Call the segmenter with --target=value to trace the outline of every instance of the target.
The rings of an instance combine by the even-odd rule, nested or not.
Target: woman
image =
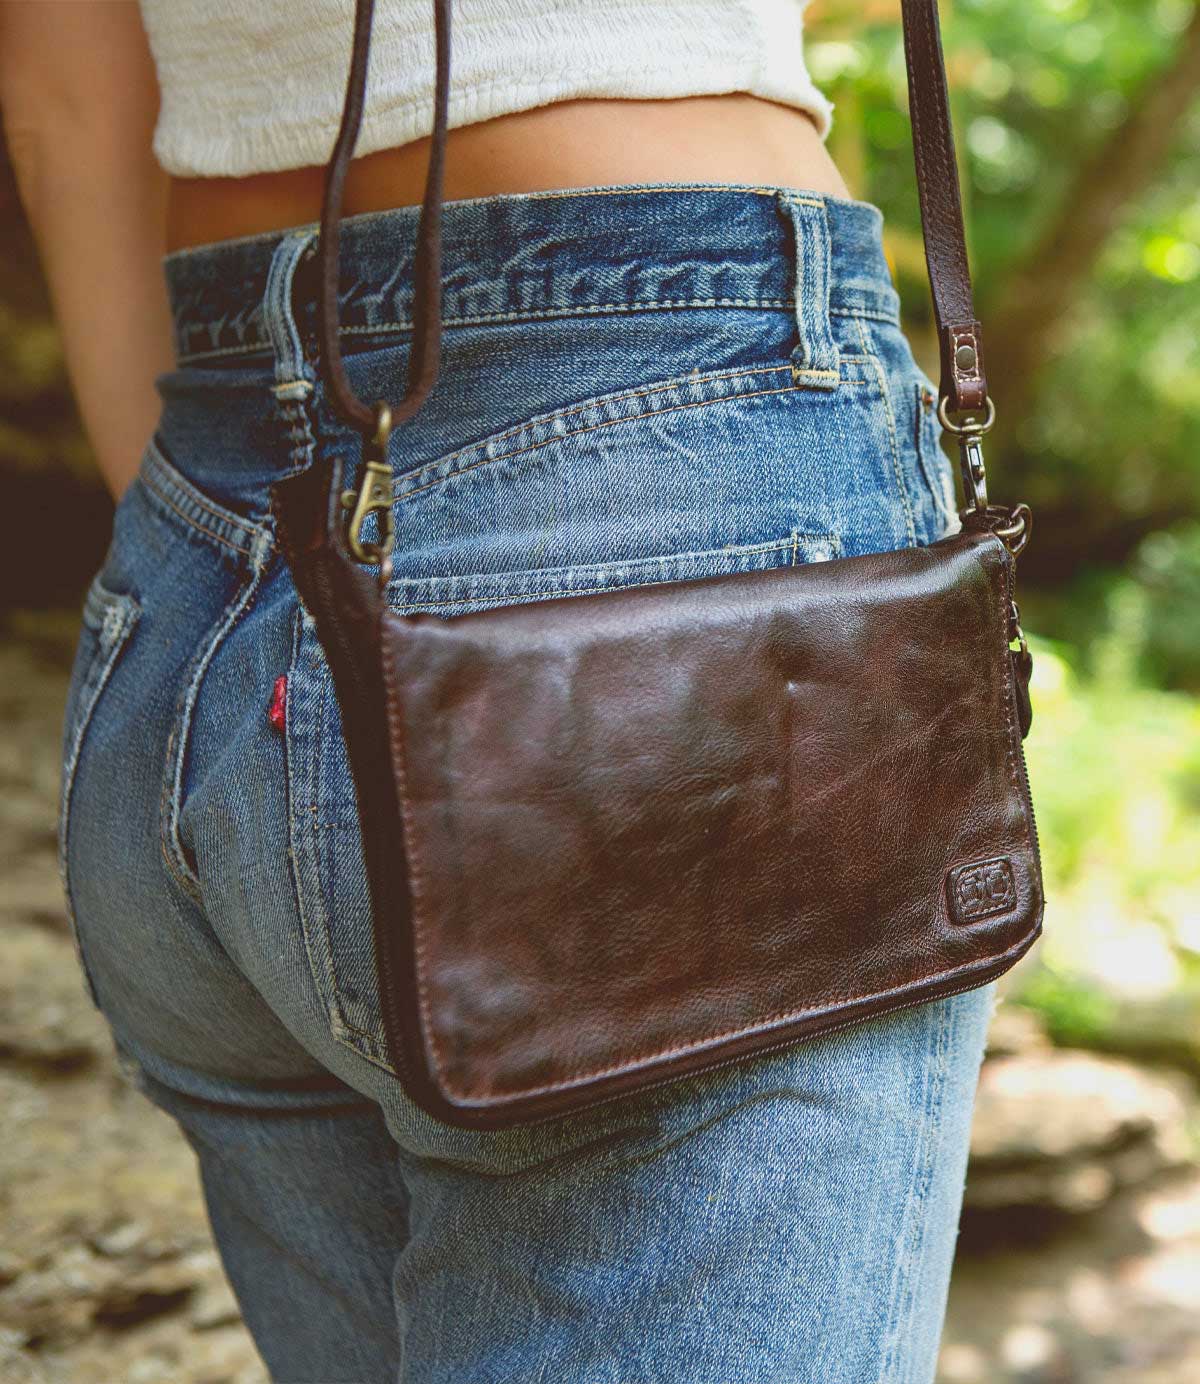
[[[561,1120],[495,1134],[447,1128],[413,1106],[387,1062],[353,789],[328,668],[275,541],[269,486],[356,442],[327,404],[316,346],[312,252],[325,160],[336,129],[350,42],[350,0],[247,0],[239,7],[142,0],[148,47],[133,6],[4,6],[3,100],[9,138],[49,275],[85,420],[118,505],[110,556],[89,593],[68,713],[61,831],[65,877],[85,972],[130,1071],[193,1142],[222,1259],[264,1359],[277,1380],[666,1382],[929,1381],[933,1376],[964,1174],[971,1103],[992,991],[983,988]],[[540,595],[761,568],[930,542],[955,522],[929,387],[901,333],[875,209],[851,199],[822,142],[830,109],[805,75],[795,0],[686,0],[673,6],[459,0],[447,165],[442,376],[426,406],[391,439],[397,537],[391,603],[449,615]],[[398,397],[407,378],[416,206],[422,195],[432,89],[431,16],[424,0],[380,3],[366,119],[347,186],[338,310],[347,369],[360,397]]]

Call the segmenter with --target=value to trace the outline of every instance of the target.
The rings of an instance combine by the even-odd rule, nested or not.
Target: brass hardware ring
[[[944,429],[955,436],[980,436],[988,432],[993,426],[996,415],[995,405],[989,394],[985,401],[985,417],[981,420],[976,418],[964,423],[955,423],[950,420],[947,407],[948,400],[945,396],[939,399],[937,410],[938,419]]]

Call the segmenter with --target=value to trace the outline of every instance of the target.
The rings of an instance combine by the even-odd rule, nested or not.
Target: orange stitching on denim
[[[500,322],[518,323],[609,313],[629,313],[676,308],[705,309],[726,307],[777,310],[795,308],[794,298],[741,298],[699,299],[689,298],[678,300],[653,299],[621,303],[589,304],[472,314],[447,314],[443,319],[443,326],[450,328]],[[201,351],[180,352],[177,357],[178,364],[269,352],[269,343],[264,341]],[[388,321],[367,325],[344,325],[338,330],[341,337],[370,336],[394,332],[409,333],[414,328],[411,321]],[[896,325],[896,313],[879,306],[860,304],[853,307],[830,306],[830,316],[876,320]]]
[[[916,523],[913,507],[901,460],[894,409],[883,364],[868,341],[866,331],[861,320],[857,320],[855,325],[865,354],[876,375],[888,431],[895,479],[904,511],[910,548],[917,546]]]
[[[790,392],[797,392],[800,387],[793,384],[780,388],[732,394],[727,396],[682,404],[621,418],[611,419],[556,435],[539,442],[497,456],[487,457],[463,467],[444,477],[440,477],[405,491],[397,498],[404,499],[482,466],[524,454],[562,440],[609,426],[637,421],[646,417],[658,417],[678,411],[700,407],[708,407],[721,403]]]
[[[411,601],[391,607],[393,613],[400,614],[426,610],[434,607],[469,603],[473,605],[485,602],[491,604],[517,604],[541,597],[564,597],[611,592],[630,588],[622,586],[620,578],[616,578],[612,584],[588,587],[561,587],[539,588],[527,591],[509,590],[494,596],[464,596],[424,601]],[[770,553],[793,546],[797,540],[793,538],[774,542],[682,555],[665,555],[660,559],[633,559],[627,564],[614,564],[619,568],[628,571],[643,563],[647,568],[656,560],[665,564],[678,563],[682,557],[694,557],[698,563],[729,555],[741,558]],[[638,588],[670,583],[681,578],[675,577],[664,577],[653,580],[635,582]],[[733,571],[753,570],[734,567]]]
[[[258,343],[251,343],[212,349],[207,351],[185,352],[179,352],[177,358],[179,363],[244,354],[267,353],[271,348],[269,342],[265,341]]]
[[[195,725],[197,705],[204,681],[220,647],[241,619],[252,607],[263,578],[263,568],[260,564],[239,578],[241,587],[226,605],[218,622],[206,632],[187,667],[185,682],[175,704],[171,734],[168,739],[159,808],[160,845],[179,883],[198,899],[202,896],[202,887],[198,874],[188,861],[181,835],[183,811],[184,774]]]
[[[151,492],[189,526],[198,532],[204,533],[215,541],[248,558],[253,556],[252,550],[240,546],[216,532],[210,527],[184,512],[153,483],[147,473],[141,476],[142,481]]]
[[[689,384],[703,383],[715,380],[731,380],[788,370],[790,366],[783,365],[745,370],[733,370],[693,376],[678,376],[663,382],[637,389],[594,397],[578,405],[529,420],[507,431],[492,435],[483,443],[475,443],[448,454],[410,474],[415,476],[434,467],[439,468],[476,451],[481,445],[493,445],[554,421],[571,417],[602,405],[640,397],[645,397]]]
[[[247,529],[255,526],[248,525],[239,517],[207,500],[205,496],[169,463],[158,447],[152,441],[149,445],[149,453],[152,460],[150,469],[169,470],[174,473],[173,484],[187,495],[188,499],[215,519],[232,527]]]
[[[449,328],[487,324],[491,322],[519,323],[610,313],[616,314],[677,308],[708,309],[726,307],[783,310],[795,307],[793,299],[743,298],[702,299],[688,298],[677,300],[652,299],[622,303],[582,304],[529,309],[509,309],[492,313],[462,314],[447,313],[442,320],[443,327]],[[176,357],[179,364],[243,354],[265,353],[271,349],[268,341],[195,352],[182,352]],[[369,336],[390,332],[412,332],[413,322],[387,322],[364,325],[345,325],[339,328],[339,337]]]
[[[609,425],[636,421],[685,408],[702,406],[768,394],[790,392],[804,388],[795,384],[782,389],[729,394],[665,409],[660,409],[608,420],[588,427],[556,434],[530,446],[490,456],[408,489],[403,489],[405,479],[442,469],[449,461],[476,451],[482,446],[534,429],[556,419],[587,411],[614,398],[636,397],[633,395],[606,396],[598,400],[594,399],[575,409],[528,422],[515,429],[458,451],[403,475],[393,483],[395,500],[402,500],[447,481],[479,466],[507,459],[552,443]],[[637,393],[649,393],[677,388],[688,380],[685,376],[682,381],[675,381]],[[873,381],[862,378],[840,378],[843,386],[868,385]],[[772,373],[778,370],[793,370],[789,365],[748,372],[742,374]],[[842,363],[865,363],[868,357],[842,356]]]
[[[447,314],[443,319],[443,326],[469,326],[495,321],[514,323],[606,313],[633,313],[644,310],[685,308],[702,309],[729,307],[760,309],[787,309],[795,306],[794,299],[747,298],[686,298],[682,299],[646,299],[617,303],[550,305],[541,308],[507,309],[495,312],[470,314]],[[340,327],[341,335],[371,335],[387,331],[412,331],[412,321],[390,322]]]

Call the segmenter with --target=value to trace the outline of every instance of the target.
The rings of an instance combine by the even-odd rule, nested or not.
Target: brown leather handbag
[[[361,120],[372,4],[358,0],[352,68],[321,221],[320,360],[333,404],[365,433],[361,485],[342,495],[342,463],[325,462],[275,488],[278,524],[299,595],[315,620],[341,706],[369,877],[381,1002],[394,1066],[414,1100],[451,1124],[492,1129],[563,1113],[982,984],[1009,968],[1039,935],[1043,904],[1040,863],[1021,743],[1029,724],[1029,661],[1013,597],[1014,561],[1029,535],[1029,510],[988,505],[979,440],[992,419],[967,264],[935,0],[903,0],[909,87],[925,243],[942,351],[941,419],[960,441],[967,503],[962,532],[925,547],[791,568],[554,599],[448,618],[390,612],[370,568],[390,571],[391,472],[386,457],[389,428],[418,409],[436,380],[440,326],[439,220],[449,67],[449,0],[436,2],[438,72],[434,137],[418,241],[418,305],[410,389],[393,413],[355,397],[338,352],[336,281],[341,186]],[[366,542],[362,526],[375,513],[381,539]]]

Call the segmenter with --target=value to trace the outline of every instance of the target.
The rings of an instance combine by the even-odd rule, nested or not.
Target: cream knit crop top
[[[573,98],[661,98],[743,91],[808,111],[827,133],[831,106],[809,79],[802,53],[802,13],[808,0],[454,0],[450,127]],[[353,0],[140,0],[158,75],[162,99],[153,145],[160,164],[173,175],[236,176],[325,163],[336,136],[351,48]],[[365,120],[355,153],[362,155],[406,143],[430,133],[434,78],[431,0],[376,0]]]

